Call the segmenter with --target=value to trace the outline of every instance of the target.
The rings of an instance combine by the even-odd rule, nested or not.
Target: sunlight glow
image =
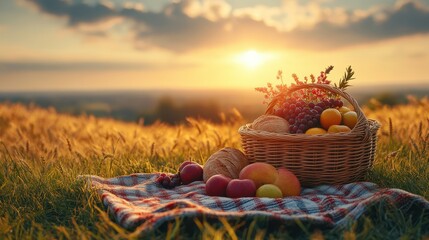
[[[254,68],[260,65],[264,60],[264,59],[263,55],[254,50],[249,50],[239,55],[238,59],[238,63],[239,62],[250,68]]]

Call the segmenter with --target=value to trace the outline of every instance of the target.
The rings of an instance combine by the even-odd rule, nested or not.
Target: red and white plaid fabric
[[[393,189],[379,188],[376,184],[368,182],[360,182],[336,186],[324,185],[313,188],[304,188],[300,197],[288,197],[280,199],[260,198],[255,197],[234,199],[223,197],[212,197],[205,195],[205,184],[201,181],[192,183],[188,185],[182,185],[170,190],[160,187],[155,181],[158,174],[139,173],[107,179],[96,176],[86,176],[89,180],[90,184],[98,190],[104,204],[113,215],[117,222],[125,228],[130,229],[138,227],[143,230],[152,230],[167,221],[173,221],[178,217],[197,217],[202,216],[250,219],[257,217],[264,216],[274,220],[278,220],[291,223],[297,220],[320,227],[330,227],[343,226],[362,215],[369,206],[382,201],[386,201],[407,212],[412,208],[420,212],[424,209],[429,210],[429,202],[422,197],[399,189]]]

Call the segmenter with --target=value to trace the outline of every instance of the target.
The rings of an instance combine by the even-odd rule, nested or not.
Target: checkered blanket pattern
[[[217,217],[249,219],[257,217],[267,217],[271,219],[292,223],[298,220],[304,223],[309,223],[318,227],[333,227],[344,226],[357,218],[364,213],[366,209],[377,202],[386,201],[392,204],[399,209],[404,211],[429,209],[429,202],[420,196],[398,189],[379,188],[376,184],[368,182],[360,182],[336,186],[324,185],[313,188],[304,188],[300,196],[277,199],[250,197],[233,199],[224,197],[212,197],[205,195],[205,185],[202,181],[192,183],[188,185],[182,185],[170,190],[160,187],[155,181],[157,173],[139,173],[107,179],[96,176],[85,176],[89,181],[92,187],[96,188],[101,196],[103,203],[121,226],[128,229],[139,227],[142,231],[151,230],[158,227],[164,222],[173,221],[178,217]]]

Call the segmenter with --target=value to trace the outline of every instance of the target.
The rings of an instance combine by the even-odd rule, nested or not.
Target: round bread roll
[[[239,177],[240,172],[244,167],[248,165],[248,161],[245,155],[239,150],[234,148],[226,147],[216,152],[210,156],[204,165],[203,170],[203,178],[205,183],[212,175],[221,174],[227,177],[234,179]]]
[[[258,118],[254,120],[252,124],[252,128],[256,130],[260,130],[269,132],[282,133],[289,133],[289,125],[288,121],[281,117],[273,115],[262,115],[258,117]]]

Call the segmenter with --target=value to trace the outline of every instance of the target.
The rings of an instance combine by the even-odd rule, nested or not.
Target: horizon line
[[[132,92],[148,92],[152,91],[157,92],[186,92],[193,91],[191,92],[200,91],[208,92],[227,91],[239,91],[243,92],[250,91],[255,91],[256,93],[255,87],[251,88],[223,87],[205,88],[166,88],[159,87],[155,88],[130,88],[110,89],[112,88],[98,89],[94,88],[88,89],[60,89],[38,89],[34,90],[26,89],[22,89],[8,90],[0,89],[0,94],[4,94],[27,93],[95,93],[93,92],[102,93]],[[351,85],[348,90],[349,91],[354,89],[359,90],[363,90],[369,87],[373,90],[376,90],[373,88],[379,88],[386,87],[390,90],[401,87],[401,90],[404,90],[404,86],[407,86],[406,90],[407,89],[419,87],[429,88],[429,80],[424,83],[392,83],[386,84],[382,83],[357,85]]]

